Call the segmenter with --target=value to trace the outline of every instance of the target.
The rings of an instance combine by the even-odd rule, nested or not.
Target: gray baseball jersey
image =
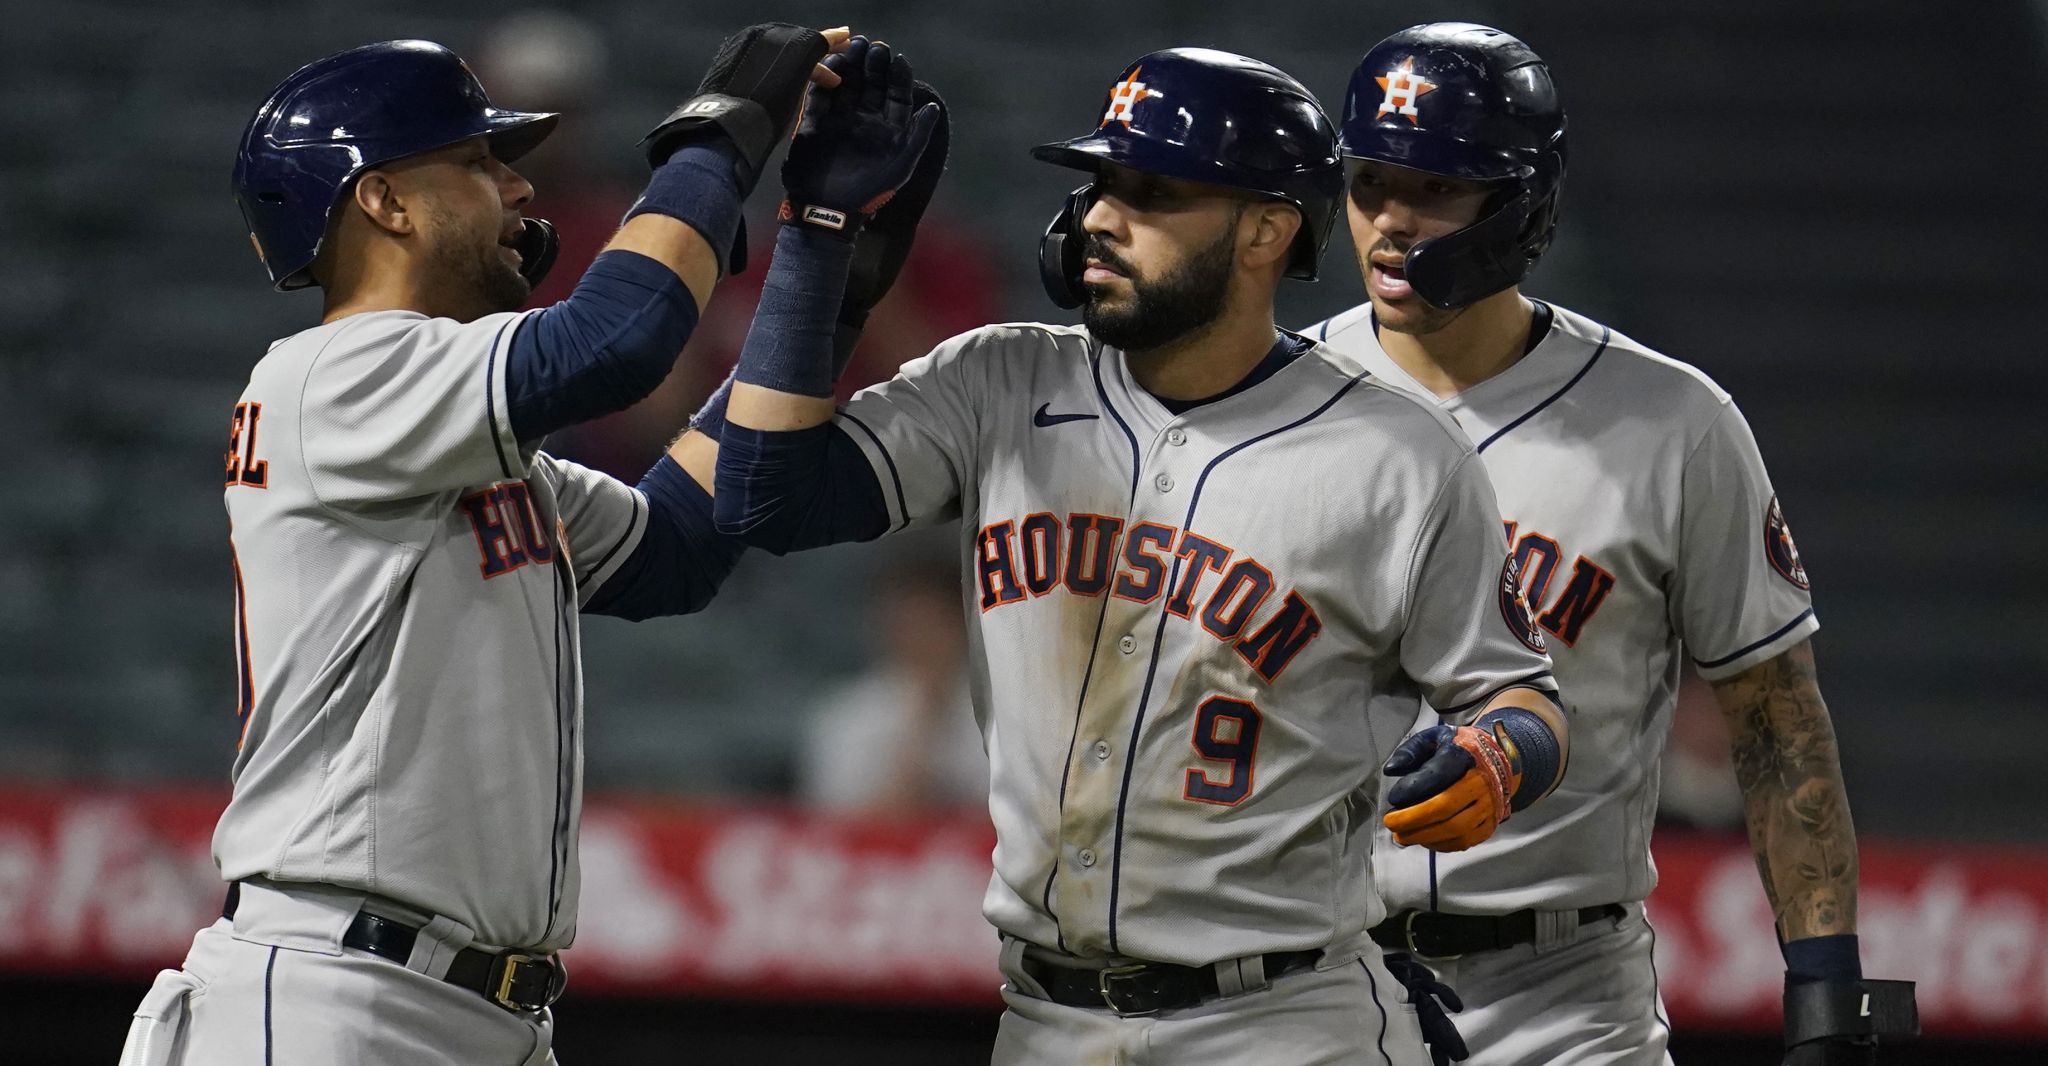
[[[496,314],[468,324],[397,311],[353,315],[279,341],[257,365],[234,413],[225,491],[236,569],[236,633],[242,730],[231,801],[215,830],[214,855],[224,877],[324,883],[376,894],[470,925],[481,944],[559,949],[573,938],[578,891],[577,834],[583,778],[578,607],[631,552],[646,525],[647,502],[635,489],[517,442],[508,426],[503,359],[519,314]]]
[[[1470,708],[1515,683],[1550,689],[1548,659],[1517,636],[1495,497],[1469,444],[1439,412],[1373,380],[1356,361],[1317,345],[1257,386],[1175,416],[1132,380],[1123,355],[1078,328],[1012,323],[957,336],[847,404],[838,422],[869,456],[895,524],[962,518],[973,702],[992,762],[990,803],[998,839],[984,913],[1002,932],[1077,955],[1117,955],[1194,965],[1257,953],[1320,948],[1356,935],[1382,915],[1368,882],[1378,766],[1423,706]]]
[[[1806,577],[1748,425],[1725,392],[1698,370],[1654,352],[1599,324],[1558,307],[1548,334],[1512,368],[1439,404],[1469,435],[1492,476],[1528,600],[1553,656],[1562,691],[1574,714],[1569,768],[1555,795],[1506,823],[1492,839],[1464,853],[1440,855],[1407,848],[1377,864],[1381,890],[1393,907],[1496,914],[1524,908],[1567,909],[1645,898],[1656,880],[1648,846],[1656,802],[1659,757],[1668,731],[1684,653],[1707,679],[1725,678],[1782,653],[1817,630]],[[1395,385],[1430,396],[1379,347],[1368,303],[1307,330]]]

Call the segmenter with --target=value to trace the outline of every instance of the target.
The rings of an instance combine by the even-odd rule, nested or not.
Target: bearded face
[[[1238,224],[1246,205],[1237,203],[1213,238],[1177,256],[1146,266],[1133,262],[1133,257],[1119,253],[1101,233],[1090,232],[1085,250],[1090,269],[1084,276],[1083,321],[1092,334],[1106,343],[1129,352],[1161,348],[1208,326],[1222,314],[1235,268],[1234,256]]]

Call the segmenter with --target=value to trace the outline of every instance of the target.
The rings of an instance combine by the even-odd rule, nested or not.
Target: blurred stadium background
[[[2035,322],[2044,300],[2048,4],[1998,0],[1968,5],[1584,2],[1217,5],[974,0],[756,4],[609,0],[528,12],[476,0],[271,4],[226,0],[0,2],[0,323],[0,418],[16,448],[0,486],[0,1005],[15,1062],[109,1062],[149,972],[174,963],[219,888],[203,851],[233,748],[229,565],[217,476],[228,410],[263,346],[317,318],[316,296],[271,294],[227,192],[234,142],[255,103],[297,64],[372,39],[426,36],[468,56],[500,103],[568,111],[561,134],[522,169],[572,242],[552,294],[560,295],[638,189],[637,137],[692,87],[724,34],[762,18],[855,26],[902,47],[954,108],[954,161],[910,273],[872,329],[853,373],[874,381],[943,337],[989,320],[1063,318],[1037,291],[1034,243],[1073,177],[1027,161],[1026,147],[1085,129],[1121,65],[1152,48],[1194,43],[1247,52],[1295,72],[1334,110],[1359,54],[1393,28],[1442,17],[1492,22],[1525,38],[1551,62],[1571,116],[1572,157],[1562,237],[1525,291],[1585,312],[1708,372],[1733,393],[1756,429],[1817,587],[1818,653],[1866,854],[1866,963],[1873,975],[1917,978],[1932,1036],[1886,1062],[2048,1062],[2048,813],[2040,783],[2048,564],[2048,364]],[[976,915],[986,853],[950,640],[952,603],[924,594],[956,551],[947,534],[743,565],[710,612],[680,621],[586,623],[590,881],[579,977],[558,1012],[564,1061],[979,1063],[993,1034],[993,941]],[[1682,715],[1669,761],[1659,918],[1681,1063],[1772,1060],[1777,970],[1710,699]],[[551,449],[634,478],[731,364],[759,282],[760,267],[724,287],[670,383],[639,409],[557,439]],[[1340,237],[1319,284],[1286,289],[1287,320],[1306,325],[1360,298],[1351,252]],[[753,204],[757,248],[771,232],[772,179]]]

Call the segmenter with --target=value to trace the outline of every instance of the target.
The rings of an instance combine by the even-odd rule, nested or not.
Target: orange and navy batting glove
[[[1488,839],[1513,811],[1522,809],[1551,790],[1562,770],[1559,743],[1543,719],[1526,709],[1511,707],[1491,711],[1469,726],[1438,725],[1409,736],[1395,750],[1383,767],[1384,773],[1401,778],[1388,793],[1389,811],[1382,820],[1402,846],[1420,845],[1436,851],[1463,851]]]

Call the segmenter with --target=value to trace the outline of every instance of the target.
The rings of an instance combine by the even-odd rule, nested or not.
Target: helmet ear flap
[[[559,238],[555,227],[545,220],[529,217],[522,220],[522,230],[514,246],[521,259],[519,272],[531,287],[538,287],[553,266],[559,251]]]
[[[1042,236],[1039,252],[1040,279],[1050,299],[1063,310],[1078,307],[1086,297],[1081,281],[1085,258],[1086,235],[1081,222],[1096,198],[1093,183],[1071,191],[1061,209]]]
[[[1405,277],[1417,295],[1438,309],[1462,308],[1520,282],[1533,262],[1518,239],[1531,219],[1536,197],[1525,184],[1500,201],[1490,212],[1468,227],[1415,244],[1405,256]]]

